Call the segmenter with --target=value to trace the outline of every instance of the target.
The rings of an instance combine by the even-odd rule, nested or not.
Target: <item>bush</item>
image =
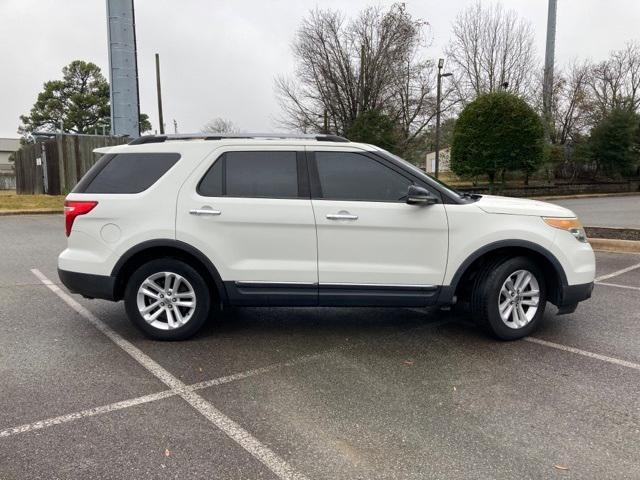
[[[468,177],[487,175],[492,188],[497,174],[514,171],[522,171],[526,177],[538,170],[543,160],[543,125],[538,115],[523,99],[506,92],[496,92],[482,95],[465,107],[457,121],[454,130],[451,154],[451,169],[458,175]]]
[[[640,119],[636,113],[627,109],[614,109],[593,128],[589,142],[589,151],[592,158],[597,163],[597,171],[608,175],[621,174],[631,174],[638,161],[640,154]]]

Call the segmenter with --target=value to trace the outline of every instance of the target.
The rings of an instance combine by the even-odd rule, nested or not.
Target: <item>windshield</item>
[[[461,192],[460,192],[449,186],[440,180],[430,175],[410,162],[394,154],[383,149],[379,148],[379,152],[380,152],[400,162],[401,162],[415,172],[424,176],[427,176],[431,180],[438,184],[448,191],[461,198],[467,195]]]

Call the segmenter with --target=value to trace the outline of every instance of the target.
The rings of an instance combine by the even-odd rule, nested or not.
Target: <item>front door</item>
[[[381,158],[364,151],[342,151],[329,148],[316,148],[309,154],[312,192],[312,203],[316,221],[318,241],[318,277],[320,289],[320,305],[428,305],[434,301],[444,276],[448,249],[448,226],[444,206],[441,201],[432,205],[410,205],[406,203],[407,189],[412,184],[418,184],[419,180]]]

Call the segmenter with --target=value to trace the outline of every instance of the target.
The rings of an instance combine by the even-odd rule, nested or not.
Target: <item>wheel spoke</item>
[[[185,307],[192,307],[194,303],[193,301],[178,301],[174,303],[174,306]]]
[[[501,316],[504,321],[509,321],[509,317],[511,316],[513,309],[513,305],[511,304],[509,304],[507,308],[506,308],[504,312],[501,312]]]
[[[521,327],[527,324],[528,320],[524,310],[521,305],[517,305],[518,315],[520,322],[519,327]]]
[[[535,299],[526,300],[522,300],[521,303],[521,305],[533,306],[537,306],[538,304],[539,303],[537,298],[533,298]]]
[[[174,308],[172,310],[176,318],[178,326],[182,325],[184,323],[184,319],[181,312],[179,308]]]
[[[529,291],[525,291],[521,292],[521,296],[524,297],[538,297],[539,295],[539,290],[527,290]]]
[[[155,302],[150,304],[140,311],[143,315],[145,315],[150,312],[156,308],[162,309],[160,306],[161,301],[157,301]]]

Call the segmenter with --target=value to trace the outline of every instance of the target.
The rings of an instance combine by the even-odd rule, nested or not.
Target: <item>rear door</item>
[[[204,162],[194,173],[181,189],[177,206],[176,225],[177,238],[196,247],[209,257],[221,275],[231,301],[236,304],[284,304],[313,305],[317,303],[317,263],[316,230],[309,192],[307,167],[301,147],[229,147],[215,152],[212,159]]]
[[[433,205],[410,205],[406,203],[407,189],[413,184],[429,188],[418,179],[389,162],[369,152],[317,146],[309,155],[313,206],[317,225],[320,304],[387,305],[427,305],[433,302],[444,277],[448,250],[448,226],[445,209],[438,192],[433,189],[432,194],[438,198],[438,203]]]

